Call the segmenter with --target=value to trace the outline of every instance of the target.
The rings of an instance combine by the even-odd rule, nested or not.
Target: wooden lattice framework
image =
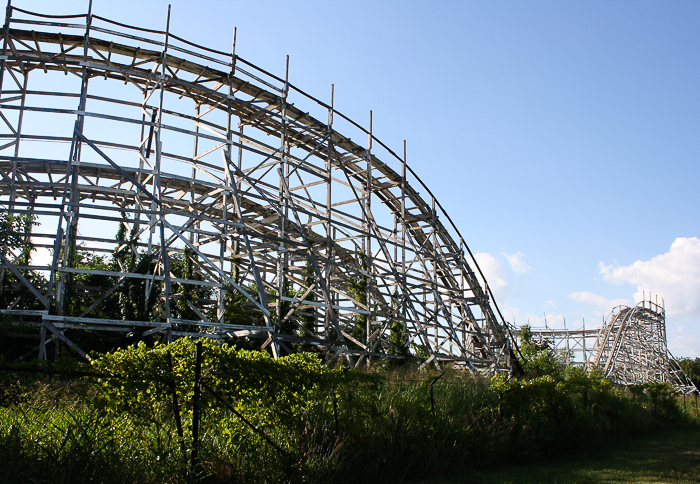
[[[623,385],[638,385],[653,382],[667,382],[683,393],[699,392],[684,372],[668,349],[667,344],[664,307],[652,301],[644,300],[632,308],[623,305],[615,307],[600,327],[591,329],[581,328],[577,330],[543,329],[533,330],[533,337],[540,342],[545,342],[569,359],[570,364],[587,368],[598,367],[606,378]]]
[[[406,162],[406,147],[400,157],[373,136],[371,117],[368,130],[336,111],[332,93],[327,104],[292,86],[287,76],[277,77],[234,53],[225,52],[203,47],[175,36],[168,27],[163,31],[128,26],[93,14],[59,16],[40,15],[7,5],[0,62],[0,205],[11,215],[34,214],[42,226],[30,236],[36,248],[51,251],[51,261],[24,260],[19,251],[4,246],[2,264],[22,284],[25,295],[0,310],[5,317],[41,328],[40,357],[45,357],[48,343],[67,344],[80,354],[86,354],[69,336],[83,330],[162,336],[167,341],[183,336],[218,338],[254,338],[277,354],[302,350],[321,351],[329,361],[343,359],[354,365],[381,358],[422,357],[424,364],[450,362],[485,372],[512,371],[515,343],[472,254],[443,208]],[[132,319],[98,317],[99,309],[129,285],[146,292],[147,316]],[[94,267],[76,262],[82,254],[131,254],[109,267]],[[232,322],[227,313],[234,302],[256,317],[249,322]],[[75,286],[77,278],[104,277],[112,283],[103,287]],[[77,290],[88,300],[78,313],[68,302]],[[171,267],[176,263],[188,268],[184,276]],[[368,140],[363,146],[351,140],[350,135]]]

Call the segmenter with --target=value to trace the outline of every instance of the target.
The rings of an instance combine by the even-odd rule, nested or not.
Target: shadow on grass
[[[463,474],[437,480],[422,481],[422,484],[532,484],[538,483],[561,484],[641,483],[646,484],[679,484],[700,483],[700,427],[683,430],[666,431],[634,439],[606,445],[554,460],[520,465],[507,466],[497,470],[470,471]]]

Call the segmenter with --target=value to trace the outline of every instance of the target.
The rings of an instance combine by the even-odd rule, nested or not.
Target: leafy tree
[[[230,292],[226,292],[224,298],[224,309],[223,320],[224,324],[255,326],[265,326],[264,314],[256,308],[244,295],[236,290]],[[236,347],[240,349],[253,350],[258,350],[261,344],[260,339],[252,337],[241,337],[236,340]],[[251,284],[247,289],[250,294],[257,294],[257,288],[255,284]]]
[[[406,326],[405,321],[396,320],[391,324],[389,338],[390,346],[388,350],[389,354],[399,355],[404,357],[409,355],[409,347],[406,341]],[[398,303],[396,292],[392,297],[392,307],[396,307]]]
[[[201,319],[197,312],[192,309],[192,306],[198,307],[204,307],[202,303],[209,302],[213,294],[212,288],[206,286],[193,284],[187,284],[179,282],[173,282],[172,287],[173,298],[174,303],[171,307],[171,312],[172,316],[180,319],[199,320]],[[196,255],[193,250],[188,247],[181,253],[170,257],[170,272],[178,279],[184,279],[190,281],[204,281],[204,276],[203,271],[195,262]]]
[[[297,334],[296,333],[297,328],[292,319],[296,316],[292,315],[282,323],[281,321],[288,313],[291,307],[290,301],[282,300],[279,305],[280,311],[279,316],[277,313],[277,295],[276,291],[271,294],[271,300],[274,301],[270,308],[271,317],[276,323],[277,328],[276,329],[279,333],[293,335]],[[295,294],[294,293],[289,282],[285,282],[283,290],[283,296],[289,298],[293,298]]]
[[[112,287],[116,282],[114,277],[100,274],[80,273],[74,274],[71,282],[72,286],[69,292],[68,309],[68,314],[75,316],[80,316],[99,298],[101,293]],[[95,253],[83,250],[77,250],[75,268],[96,271],[108,271],[110,267],[107,257],[96,255]],[[121,315],[117,298],[113,295],[91,310],[87,317],[113,319],[119,319]]]
[[[31,240],[32,227],[37,225],[36,218],[33,214],[26,214],[14,215],[3,211],[0,215],[0,248],[4,257],[11,261],[26,265],[30,262],[31,254],[34,250],[34,246]],[[11,271],[2,266],[0,270],[0,307],[7,308],[12,304],[14,308],[37,309],[43,308],[26,286],[19,281]],[[20,270],[23,276],[36,287],[41,287],[45,280],[31,271]]]
[[[9,250],[21,250],[20,258],[24,264],[28,264],[31,253],[34,249],[31,239],[32,227],[37,224],[36,217],[32,214],[24,214],[14,215],[3,211],[0,215],[0,241],[2,244],[3,255],[7,258]]]
[[[523,365],[526,376],[533,378],[548,375],[555,376],[560,375],[563,368],[562,360],[561,356],[552,348],[550,341],[543,341],[539,342],[535,341],[529,324],[521,327],[519,334],[521,352],[525,360]]]
[[[355,300],[363,306],[367,307],[368,298],[367,297],[367,291],[369,283],[369,277],[363,273],[355,280],[351,280],[348,284],[349,289]],[[354,319],[354,324],[347,330],[355,339],[361,342],[365,342],[367,337],[367,324],[368,316],[365,314],[357,314]],[[367,256],[361,249],[358,254],[360,260],[359,267],[362,271],[367,271]]]
[[[161,285],[144,279],[126,278],[117,291],[121,316],[122,320],[140,320],[145,321],[156,320],[163,310],[159,297],[162,291]],[[110,269],[114,271],[142,274],[153,274],[156,269],[156,265],[152,254],[140,253],[137,248],[138,240],[135,226],[127,238],[126,215],[122,213],[123,220],[114,239],[120,243],[113,254],[110,263]]]
[[[224,300],[224,310],[223,321],[225,324],[244,325],[263,326],[264,324],[262,313],[254,310],[247,305],[251,304],[245,296],[239,292],[235,291],[225,293]]]
[[[408,348],[404,341],[405,329],[405,324],[400,321],[394,321],[391,326],[390,329],[389,341],[392,346],[389,350],[389,353],[404,356],[408,356]]]
[[[316,316],[313,306],[301,312],[301,323],[304,328],[312,330],[315,330],[317,322],[316,321]],[[303,272],[305,286],[308,288],[314,284],[315,280],[314,270],[312,265],[310,259],[307,259]],[[316,296],[313,292],[305,298],[305,301],[313,302],[316,301]],[[308,335],[305,331],[299,328],[299,336],[303,337]]]
[[[74,273],[67,283],[66,300],[66,314],[72,316],[84,316],[89,318],[108,319],[121,319],[121,310],[118,295],[114,293],[109,296],[93,307],[94,303],[101,297],[103,293],[113,287],[116,282],[117,277],[92,272],[90,273]],[[100,352],[111,350],[123,344],[123,337],[121,333],[78,330],[66,330],[70,337],[78,346],[87,350]],[[91,271],[110,271],[110,264],[107,256],[101,256],[89,251],[78,248],[74,253],[73,268]]]
[[[696,387],[700,388],[700,358],[697,357],[693,359],[687,357],[676,360],[680,366]]]

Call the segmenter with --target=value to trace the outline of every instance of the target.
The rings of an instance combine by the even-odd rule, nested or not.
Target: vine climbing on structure
[[[165,31],[129,26],[94,14],[51,16],[7,6],[0,64],[0,204],[9,216],[33,214],[39,226],[30,236],[34,247],[31,262],[4,250],[1,269],[14,275],[12,290],[29,295],[0,307],[4,320],[39,328],[39,355],[45,358],[52,345],[67,345],[83,356],[88,350],[75,341],[86,330],[134,338],[158,337],[165,341],[184,336],[240,340],[277,354],[317,350],[329,362],[342,360],[355,366],[388,358],[421,358],[424,364],[454,363],[485,373],[510,372],[516,366],[514,341],[473,256],[450,217],[406,162],[406,148],[399,156],[374,136],[371,115],[368,129],[339,113],[331,97],[324,103],[292,85],[287,72],[277,77],[234,52],[226,52],[197,45],[170,32],[168,11]]]

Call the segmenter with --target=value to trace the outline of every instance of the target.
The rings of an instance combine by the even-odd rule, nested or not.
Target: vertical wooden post
[[[160,90],[160,96],[158,110],[156,137],[156,153],[154,182],[155,194],[159,202],[158,211],[158,217],[160,220],[160,246],[162,270],[164,281],[164,292],[165,314],[166,320],[169,324],[166,336],[168,343],[172,342],[172,332],[171,311],[170,300],[172,291],[169,260],[169,255],[166,245],[165,226],[164,219],[165,215],[162,204],[163,197],[161,184],[162,162],[162,138],[161,140],[164,95],[165,93],[165,83],[168,45],[169,43],[169,30],[171,14],[171,7],[169,4],[168,8],[164,47],[162,55]]]
[[[232,106],[232,101],[234,94],[232,82],[235,74],[236,54],[235,56],[236,44],[236,28],[234,28],[232,44],[231,65],[227,82],[228,86],[226,129],[227,144],[225,148],[224,165],[226,189],[222,193],[222,215],[223,221],[220,234],[219,267],[222,272],[225,270],[225,260],[228,249],[228,235],[230,230],[228,212],[230,188],[235,181],[230,169],[229,160],[232,160],[232,146],[233,142],[232,119],[233,115]],[[223,325],[226,305],[224,288],[219,287],[217,290],[217,322]],[[238,261],[235,259],[237,244],[233,241],[234,253],[230,273],[232,278],[238,283],[238,277],[236,273],[236,265]]]
[[[465,276],[465,268],[466,264],[464,258],[465,251],[463,238],[460,235],[459,242],[459,255],[460,277],[459,288],[460,286],[460,295],[462,300],[467,297],[465,293],[468,287]],[[467,340],[467,315],[465,310],[463,304],[460,304],[460,313],[462,332],[462,356],[467,356],[467,351],[470,346],[471,342]]]
[[[435,344],[439,344],[438,323],[438,314],[439,310],[438,291],[437,264],[438,255],[437,240],[437,225],[436,202],[435,198],[431,196],[431,219],[432,241],[432,266],[433,278],[432,282],[433,288],[433,316],[434,330]]]
[[[8,1],[6,8],[6,16],[5,23],[3,27],[3,39],[2,56],[2,60],[0,60],[0,89],[3,87],[4,75],[6,68],[6,59],[9,36],[10,21],[11,21],[13,7],[11,5],[11,0]]]
[[[172,359],[172,355],[169,350],[167,353],[167,360],[169,372],[169,376],[167,382],[170,389],[173,402],[173,406],[176,428],[180,444],[183,459],[186,469],[187,465],[187,452],[184,440],[184,436],[179,405],[176,386],[174,379],[174,375]]]
[[[333,254],[332,211],[332,171],[334,154],[333,135],[334,101],[334,85],[331,83],[331,92],[330,107],[328,111],[328,147],[326,163],[326,174],[327,178],[326,191],[326,253],[327,261],[325,273],[325,277],[326,285],[332,298],[334,294],[330,291],[334,253]],[[325,310],[324,321],[324,336],[330,340],[330,328],[334,326],[334,320],[331,300]]]
[[[278,170],[280,180],[279,185],[279,201],[281,214],[278,221],[278,236],[280,241],[278,246],[277,275],[277,298],[276,305],[277,319],[274,323],[275,331],[280,331],[280,322],[283,317],[283,299],[286,289],[286,274],[289,261],[289,257],[285,241],[286,235],[286,227],[290,201],[286,191],[289,186],[289,174],[287,132],[287,102],[289,87],[289,55],[286,60],[285,82],[282,96],[280,142],[280,164]],[[274,358],[279,357],[279,346],[274,336],[271,345]]]
[[[197,177],[197,170],[195,166],[197,164],[197,160],[199,145],[200,123],[200,117],[203,115],[201,111],[202,103],[197,101],[195,106],[194,127],[194,142],[192,160],[191,178],[194,182]],[[191,183],[190,198],[191,210],[194,210],[196,200],[195,183]],[[195,231],[191,230],[189,233],[189,238],[190,242],[194,243],[194,235]]]
[[[401,247],[402,291],[406,291],[401,299],[401,315],[405,329],[407,326],[406,318],[407,309],[406,298],[409,297],[408,290],[406,259],[406,237],[407,233],[406,212],[406,177],[407,149],[406,140],[403,141],[403,158],[401,166],[401,224]]]
[[[54,251],[49,287],[57,276],[59,285],[56,290],[55,307],[57,314],[64,315],[68,304],[68,296],[72,283],[72,275],[58,270],[59,263],[62,268],[68,267],[73,263],[77,233],[79,196],[78,189],[79,164],[81,157],[81,142],[78,136],[83,133],[86,104],[89,77],[87,67],[83,65],[81,75],[81,90],[77,116],[74,126],[70,153],[66,171],[66,175]],[[90,0],[88,13],[86,17],[86,27],[83,46],[83,64],[87,63],[90,46],[90,33],[92,18],[92,0]],[[63,226],[64,218],[67,227],[64,233]]]
[[[371,294],[371,288],[373,280],[372,242],[370,226],[372,222],[371,205],[371,200],[373,188],[372,157],[371,153],[373,137],[373,117],[372,112],[370,109],[369,121],[369,125],[366,174],[367,178],[365,190],[366,190],[366,204],[363,230],[366,232],[366,248],[365,259],[366,257],[367,282],[365,290],[365,297],[367,308],[367,312],[365,334],[365,345],[369,346],[369,337],[371,333],[371,323],[373,316]],[[371,366],[371,355],[366,362]]]

